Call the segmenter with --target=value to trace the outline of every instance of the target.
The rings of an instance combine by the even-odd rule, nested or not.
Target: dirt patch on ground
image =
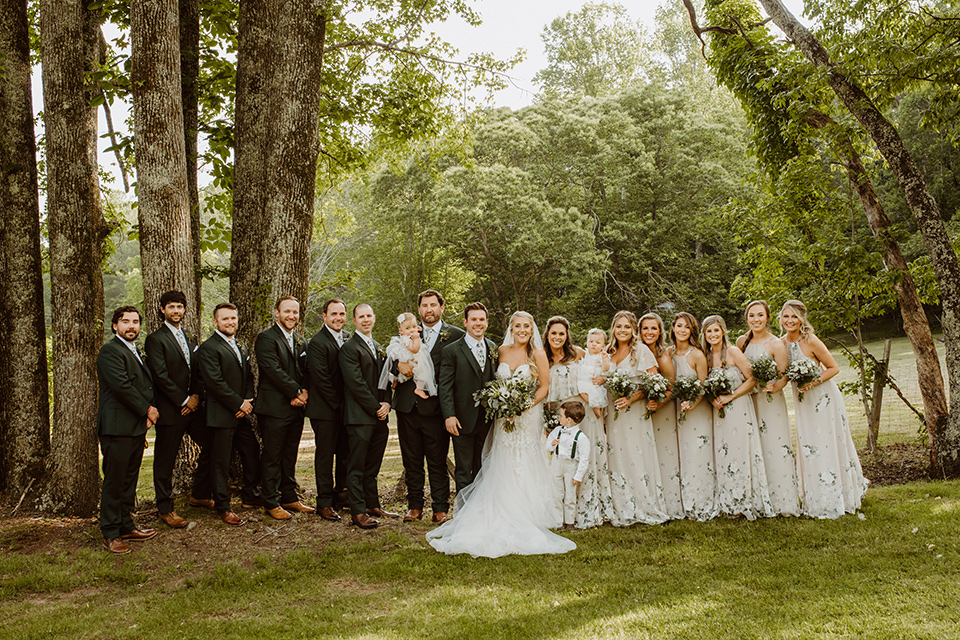
[[[874,454],[864,451],[859,452],[860,460],[864,475],[869,479],[872,486],[882,486],[932,480],[929,474],[929,448],[921,444],[893,444],[879,447],[878,453]]]

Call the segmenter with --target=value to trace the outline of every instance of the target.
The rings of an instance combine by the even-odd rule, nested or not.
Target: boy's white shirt
[[[554,452],[555,460],[577,460],[578,464],[574,479],[582,483],[589,461],[590,453],[590,440],[584,433],[577,441],[576,452],[571,459],[571,454],[577,433],[582,433],[578,426],[565,427],[561,425],[555,428],[547,438],[546,447],[549,451]],[[553,441],[559,438],[559,446],[552,446]]]

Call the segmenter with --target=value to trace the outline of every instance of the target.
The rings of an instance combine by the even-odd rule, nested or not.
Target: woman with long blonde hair
[[[860,462],[850,433],[843,397],[832,378],[840,371],[837,363],[823,343],[815,334],[807,316],[807,308],[799,300],[787,300],[780,311],[780,323],[785,333],[782,339],[787,349],[789,363],[805,360],[812,360],[820,369],[820,378],[797,389],[797,383],[792,383],[796,421],[798,448],[797,463],[800,486],[801,510],[804,515],[819,518],[836,518],[846,513],[854,513],[859,508],[868,484],[862,473]],[[803,393],[802,402],[798,396]]]

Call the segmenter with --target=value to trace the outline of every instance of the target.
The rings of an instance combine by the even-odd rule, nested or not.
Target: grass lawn
[[[373,532],[300,514],[287,524],[262,519],[260,512],[242,512],[247,524],[229,528],[211,513],[178,503],[178,512],[196,525],[189,530],[162,528],[157,538],[137,544],[132,554],[115,558],[102,550],[96,524],[92,519],[0,518],[0,638],[364,638],[865,638],[957,638],[960,619],[960,482],[919,482],[894,486],[870,487],[861,514],[830,521],[803,519],[680,521],[658,526],[609,527],[567,534],[579,547],[566,555],[479,559],[439,555],[425,543],[426,522],[405,524],[392,519]],[[403,508],[391,494],[401,469],[396,437],[391,438],[380,481],[387,507]],[[884,419],[881,442],[917,443],[916,425]],[[313,487],[311,430],[306,428],[298,477],[311,495]],[[150,448],[145,456],[139,491],[146,507],[152,499]],[[895,376],[906,385],[913,360],[894,345]],[[154,514],[145,510],[137,519],[142,526],[161,526]],[[860,404],[852,398],[847,405],[855,426]],[[861,426],[854,437],[861,448],[866,440]],[[896,416],[888,397],[884,417]]]

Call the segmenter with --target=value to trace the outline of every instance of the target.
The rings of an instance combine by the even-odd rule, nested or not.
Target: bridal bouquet
[[[780,378],[781,374],[777,368],[775,360],[771,355],[767,354],[751,361],[751,372],[758,386],[761,390],[770,382]],[[772,402],[772,394],[766,393],[767,402]]]
[[[733,390],[731,381],[724,368],[718,367],[711,370],[703,383],[704,392],[704,396],[707,401],[711,401],[722,395],[730,394]],[[725,418],[725,407],[720,407],[717,415],[721,418]]]
[[[658,403],[662,403],[666,398],[668,392],[671,386],[669,380],[659,373],[652,374],[648,372],[641,372],[638,377],[638,388],[643,390],[648,401],[652,400]],[[655,412],[648,408],[645,415],[646,418],[650,419]]]
[[[538,381],[525,376],[513,376],[503,379],[497,379],[486,383],[483,388],[474,393],[475,406],[483,406],[489,417],[506,419],[503,430],[509,432],[514,430],[514,425],[512,419],[532,407],[534,395],[539,385]]]
[[[786,377],[797,384],[798,389],[798,401],[803,402],[803,393],[799,389],[808,384],[813,382],[820,381],[821,368],[816,362],[808,358],[804,358],[795,360],[789,364],[785,373]]]
[[[704,387],[696,376],[683,376],[677,377],[673,385],[673,393],[680,409],[678,416],[678,422],[682,423],[685,419],[687,411],[681,407],[684,402],[693,403],[704,394]]]
[[[637,389],[637,385],[633,380],[633,375],[621,370],[616,370],[608,375],[604,383],[604,387],[610,392],[613,397],[614,401],[619,398],[631,396]],[[619,410],[615,408],[614,421],[619,417]]]

